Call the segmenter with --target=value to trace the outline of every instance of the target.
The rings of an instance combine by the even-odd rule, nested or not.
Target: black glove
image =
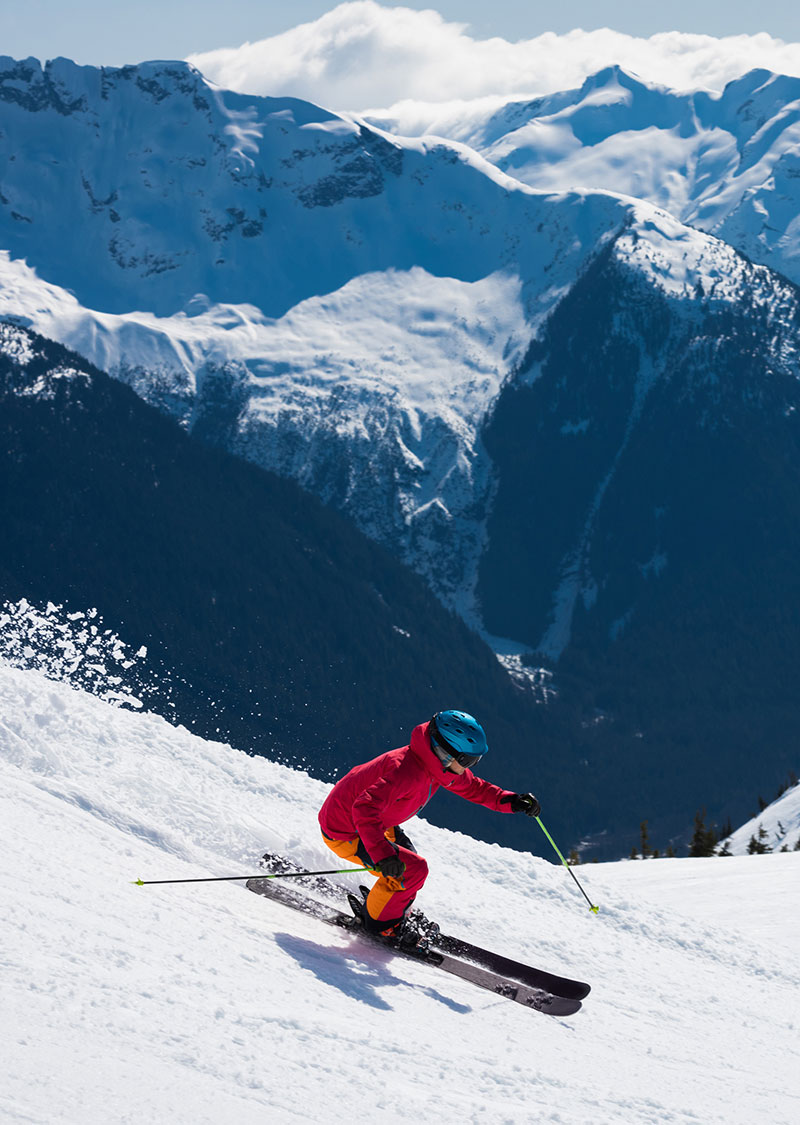
[[[406,866],[396,853],[378,861],[374,865],[374,869],[378,871],[383,877],[399,880],[405,872]]]
[[[501,799],[501,803],[509,803],[513,813],[522,812],[531,817],[538,817],[541,811],[541,807],[537,798],[532,793],[525,793],[521,794],[512,794]]]
[[[413,852],[417,852],[412,842],[408,836],[400,826],[395,826],[394,831],[394,841],[396,845],[403,847]]]

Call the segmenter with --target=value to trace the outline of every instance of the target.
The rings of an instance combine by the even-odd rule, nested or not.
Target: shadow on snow
[[[388,965],[394,960],[393,955],[378,948],[369,948],[353,943],[353,947],[344,949],[328,947],[285,933],[276,933],[274,940],[278,946],[304,968],[310,971],[322,982],[336,988],[354,999],[379,1009],[392,1010],[392,1006],[380,994],[378,990],[389,986],[406,986],[444,1004],[452,1010],[462,1014],[472,1011],[471,1006],[459,1003],[442,994],[434,988],[416,985],[393,974]]]

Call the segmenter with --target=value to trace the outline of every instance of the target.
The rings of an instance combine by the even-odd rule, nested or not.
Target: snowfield
[[[446,930],[593,983],[593,990],[578,1016],[559,1021],[521,1008],[423,965],[401,960],[229,883],[137,888],[131,880],[253,873],[263,849],[279,849],[312,866],[335,866],[317,834],[316,813],[328,786],[296,771],[196,737],[150,714],[126,711],[37,674],[0,665],[0,820],[4,916],[1,1120],[30,1123],[254,1123],[358,1119],[362,1121],[752,1123],[787,1125],[800,1119],[800,977],[793,945],[800,902],[800,853],[584,866],[579,874],[602,911],[593,917],[563,869],[543,857],[545,842],[531,825],[532,855],[489,845],[418,822],[410,830],[433,870],[419,903]]]

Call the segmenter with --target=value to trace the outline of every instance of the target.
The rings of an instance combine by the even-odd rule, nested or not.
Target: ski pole
[[[549,832],[544,825],[538,815],[535,819],[550,842],[559,857],[561,862],[570,874],[586,900],[592,912],[596,915],[599,911],[599,906],[592,904],[591,900],[575,875],[572,869],[563,856]]]
[[[149,880],[145,881],[139,879],[132,881],[132,885],[155,885],[204,882],[211,881],[230,881],[256,879],[269,879],[324,875],[344,873],[357,873],[364,874],[364,867],[353,868],[319,871],[305,871],[275,874],[266,874],[262,873],[220,877],[189,878],[183,879]]]

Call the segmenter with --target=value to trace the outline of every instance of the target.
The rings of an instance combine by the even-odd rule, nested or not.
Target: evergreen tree
[[[768,834],[761,823],[759,826],[757,835],[752,835],[748,844],[747,851],[748,854],[766,854],[772,852],[772,848],[768,841]]]
[[[701,857],[713,855],[718,839],[715,829],[713,825],[707,827],[705,823],[706,808],[697,811],[695,815],[695,827],[693,836],[689,846],[689,857]]]
[[[776,796],[776,800],[788,790],[794,787],[799,783],[797,775],[794,770],[790,770],[787,780],[781,784]]]
[[[651,854],[651,850],[649,845],[648,822],[647,820],[643,820],[640,825],[641,851],[642,859],[648,858]]]

